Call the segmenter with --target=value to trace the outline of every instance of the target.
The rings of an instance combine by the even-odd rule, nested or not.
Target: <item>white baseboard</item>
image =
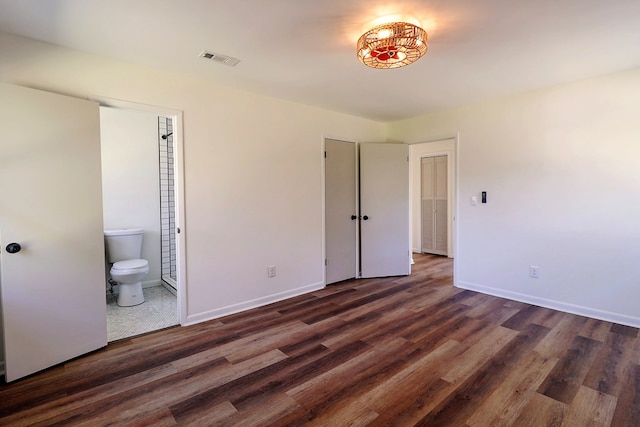
[[[320,282],[291,290],[275,294],[262,297],[252,300],[227,306],[217,309],[205,312],[187,316],[186,322],[183,326],[191,325],[218,318],[228,315],[255,308],[276,302],[307,293],[319,290],[324,288],[324,284]]]
[[[616,323],[633,327],[640,328],[640,318],[617,313],[610,312],[589,307],[580,306],[559,301],[542,298],[534,296],[511,291],[489,287],[468,282],[458,281],[455,285],[456,287],[517,301],[560,311],[592,318],[605,321]]]

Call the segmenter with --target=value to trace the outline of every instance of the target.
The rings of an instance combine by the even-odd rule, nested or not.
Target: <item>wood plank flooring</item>
[[[412,276],[347,281],[310,294],[189,327],[172,328],[110,344],[106,348],[8,385],[0,384],[0,425],[172,426],[177,425],[212,426],[352,426],[640,426],[640,342],[637,329],[453,288],[451,259],[417,254]]]

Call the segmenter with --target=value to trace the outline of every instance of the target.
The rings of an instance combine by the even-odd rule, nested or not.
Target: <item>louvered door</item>
[[[447,156],[424,157],[421,162],[422,180],[421,184],[422,214],[422,252],[443,255],[448,255],[447,236],[448,199],[447,166]]]

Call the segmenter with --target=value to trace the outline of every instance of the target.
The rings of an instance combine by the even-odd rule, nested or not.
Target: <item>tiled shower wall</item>
[[[162,279],[175,289],[177,280],[176,271],[175,209],[174,176],[174,165],[173,126],[171,118],[159,117],[158,122],[159,160],[160,182],[161,235],[162,273]],[[166,140],[161,137],[166,135]]]

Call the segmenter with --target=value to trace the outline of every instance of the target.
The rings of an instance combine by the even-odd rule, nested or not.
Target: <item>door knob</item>
[[[351,220],[353,220],[357,219],[357,216],[355,215],[351,215]]]
[[[364,215],[363,217],[363,221],[364,219],[365,221],[369,219],[370,218],[366,215]]]
[[[6,246],[6,251],[9,253],[16,253],[20,251],[21,249],[21,245],[18,243],[11,243]]]

